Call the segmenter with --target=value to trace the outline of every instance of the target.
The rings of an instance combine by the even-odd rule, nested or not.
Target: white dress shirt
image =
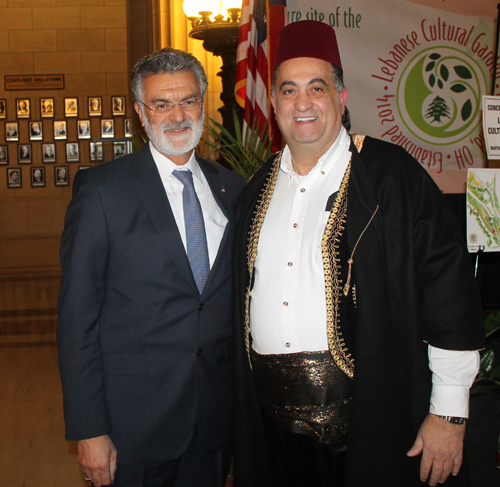
[[[326,307],[321,241],[329,213],[325,207],[330,195],[338,190],[350,159],[350,139],[346,131],[342,128],[336,140],[311,171],[305,176],[298,175],[293,168],[291,154],[287,146],[284,150],[275,190],[261,230],[254,270],[255,279],[250,301],[251,331],[254,350],[261,354],[277,354],[327,350]],[[460,352],[437,349],[429,345],[430,368],[433,373],[433,384],[431,412],[442,415],[467,417],[469,389],[477,373],[479,362],[479,352]]]
[[[157,167],[169,201],[184,247],[187,252],[186,241],[186,235],[184,217],[183,200],[182,195],[184,187],[183,183],[172,174],[174,170],[190,170],[193,174],[193,181],[195,190],[201,205],[205,226],[209,257],[210,267],[211,269],[217,256],[218,250],[228,221],[215,199],[213,195],[210,187],[202,171],[197,162],[193,151],[190,158],[187,163],[181,166],[176,164],[155,149],[151,143],[149,143],[152,155]]]

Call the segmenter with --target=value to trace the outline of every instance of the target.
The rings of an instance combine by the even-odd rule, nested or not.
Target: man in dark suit
[[[203,129],[203,98],[208,84],[202,66],[191,54],[166,48],[138,61],[131,76],[136,109],[150,140],[141,151],[76,174],[61,245],[62,285],[59,300],[58,340],[67,440],[78,440],[78,460],[84,475],[95,485],[137,486],[214,487],[223,485],[231,433],[231,323],[231,284],[230,261],[234,205],[245,181],[232,173],[193,154]]]

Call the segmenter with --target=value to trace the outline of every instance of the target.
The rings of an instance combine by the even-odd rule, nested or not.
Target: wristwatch
[[[436,415],[439,417],[449,422],[449,423],[458,425],[465,424],[467,418],[461,417],[446,416],[442,415]]]

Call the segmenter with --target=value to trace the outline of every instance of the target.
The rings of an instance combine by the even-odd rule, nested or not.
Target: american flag
[[[279,36],[281,30],[287,22],[286,9],[286,0],[243,0],[239,34],[237,57],[235,95],[238,104],[245,109],[244,124],[251,124],[256,117],[261,128],[269,119],[269,129],[273,138],[272,152],[281,149],[281,135],[274,119],[274,115],[271,109],[270,100],[273,68]]]

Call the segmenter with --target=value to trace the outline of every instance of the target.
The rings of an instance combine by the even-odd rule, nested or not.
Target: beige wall
[[[79,119],[88,119],[88,96],[103,96],[103,118],[111,118],[111,95],[129,95],[128,89],[126,0],[0,0],[0,63],[2,75],[31,74],[64,74],[66,88],[59,90],[21,91],[5,91],[2,78],[0,89],[0,98],[7,100],[7,121],[19,121],[20,142],[5,142],[5,124],[0,122],[0,143],[9,145],[9,166],[0,166],[0,238],[59,236],[62,230],[64,213],[71,196],[71,187],[54,187],[54,164],[41,164],[41,143],[53,143],[53,120],[64,120],[64,97],[78,97]],[[57,158],[56,165],[64,164],[69,166],[71,183],[79,165],[89,164],[89,140],[77,140],[76,118],[67,118],[68,136],[67,141],[55,141]],[[43,165],[46,170],[46,187],[30,188],[30,167]],[[7,189],[6,168],[21,167],[23,188],[19,189]],[[17,165],[17,147],[18,143],[32,143],[33,164]],[[31,119],[16,120],[15,101],[19,98],[29,98],[31,102]],[[55,119],[40,117],[40,97],[55,97]],[[80,163],[67,163],[65,156],[65,142],[80,142]],[[28,121],[43,121],[44,141],[29,141]],[[99,116],[91,119],[92,138],[100,138]],[[115,117],[115,136],[123,137],[123,117]]]

